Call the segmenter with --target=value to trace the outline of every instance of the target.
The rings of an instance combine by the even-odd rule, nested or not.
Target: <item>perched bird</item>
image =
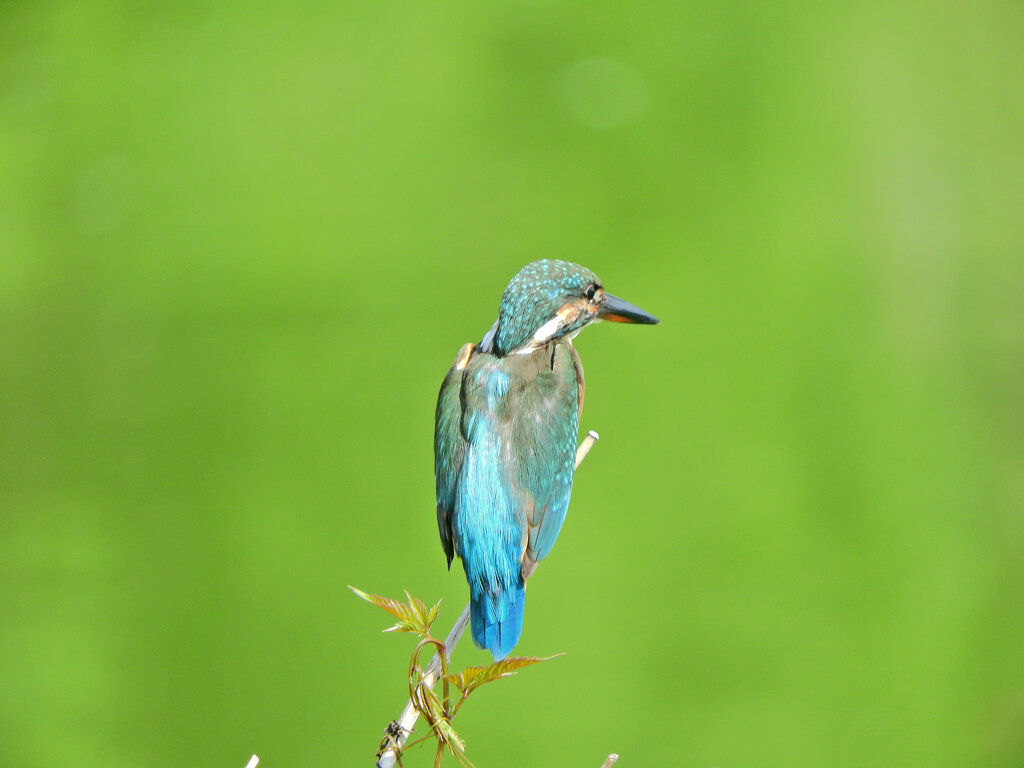
[[[641,309],[606,292],[599,278],[585,267],[559,260],[540,260],[527,265],[511,279],[502,296],[497,321],[478,344],[463,345],[441,387],[435,414],[435,466],[437,521],[449,568],[456,552],[462,560],[470,590],[472,635],[476,646],[488,649],[498,661],[507,656],[518,641],[522,630],[526,581],[554,544],[564,521],[572,490],[578,423],[584,400],[584,370],[571,341],[584,326],[601,319],[630,323],[656,324],[659,320]]]

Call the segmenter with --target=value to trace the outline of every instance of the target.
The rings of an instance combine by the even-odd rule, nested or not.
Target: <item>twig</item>
[[[619,757],[618,755],[613,753],[614,754],[609,754],[606,760],[600,768],[610,768],[618,761]]]
[[[599,438],[598,433],[591,429],[581,442],[577,449],[574,469],[578,469],[581,464],[593,446]]]
[[[397,735],[389,736],[391,743],[381,754],[377,762],[377,768],[393,768],[419,716],[418,712],[411,698],[406,704],[398,720],[392,724],[395,728],[389,727],[388,734],[397,729]],[[450,659],[469,622],[470,606],[468,602],[444,642],[446,661]],[[600,436],[592,429],[583,439],[577,449],[574,470],[578,468]],[[436,684],[442,664],[439,655],[435,653],[424,672],[423,683],[427,688],[431,688]],[[601,768],[607,768],[618,759],[616,755],[609,755],[609,761]]]
[[[392,768],[397,760],[396,749],[400,751],[404,746],[419,716],[418,712],[411,698],[406,704],[400,716],[396,722],[398,734],[392,737],[392,744],[381,755],[377,763],[378,768]],[[471,605],[467,604],[449,633],[445,641],[445,656],[448,661],[454,649],[457,645],[469,622]],[[428,688],[432,688],[436,683],[442,666],[440,656],[435,653],[428,664],[423,677],[423,684]]]

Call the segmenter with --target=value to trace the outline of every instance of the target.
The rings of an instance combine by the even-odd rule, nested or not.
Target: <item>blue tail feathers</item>
[[[495,595],[483,589],[479,595],[471,596],[471,626],[474,643],[479,647],[489,650],[497,662],[509,655],[521,636],[525,603],[525,582],[521,579],[513,589]]]

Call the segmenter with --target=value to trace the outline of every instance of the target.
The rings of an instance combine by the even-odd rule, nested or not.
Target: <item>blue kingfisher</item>
[[[505,658],[518,642],[522,629],[526,582],[542,559],[551,551],[564,521],[572,489],[579,420],[584,401],[584,371],[572,340],[586,325],[601,320],[646,324],[659,323],[653,315],[606,292],[600,279],[585,267],[561,260],[541,260],[528,264],[511,279],[502,296],[497,321],[478,344],[467,343],[459,352],[440,389],[435,415],[435,474],[438,529],[449,568],[456,553],[461,557],[470,590],[472,635],[476,646],[490,650],[496,661]]]

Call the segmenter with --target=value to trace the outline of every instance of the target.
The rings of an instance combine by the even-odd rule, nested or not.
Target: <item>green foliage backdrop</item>
[[[763,2],[156,2],[27,0],[0,4],[0,766],[241,767],[255,751],[267,768],[366,765],[403,698],[409,638],[378,634],[386,622],[344,587],[444,601],[439,627],[455,619],[467,592],[460,572],[446,573],[434,523],[431,442],[435,390],[458,348],[490,327],[504,283],[527,260],[565,257],[593,268],[612,290],[662,318],[656,329],[602,325],[577,339],[590,383],[582,426],[603,436],[581,469],[563,537],[531,582],[521,653],[564,656],[478,694],[459,720],[476,766],[594,766],[615,750],[625,766],[1021,766],[1024,748],[1024,9],[1010,1],[874,3]],[[466,644],[461,663],[487,660]]]

